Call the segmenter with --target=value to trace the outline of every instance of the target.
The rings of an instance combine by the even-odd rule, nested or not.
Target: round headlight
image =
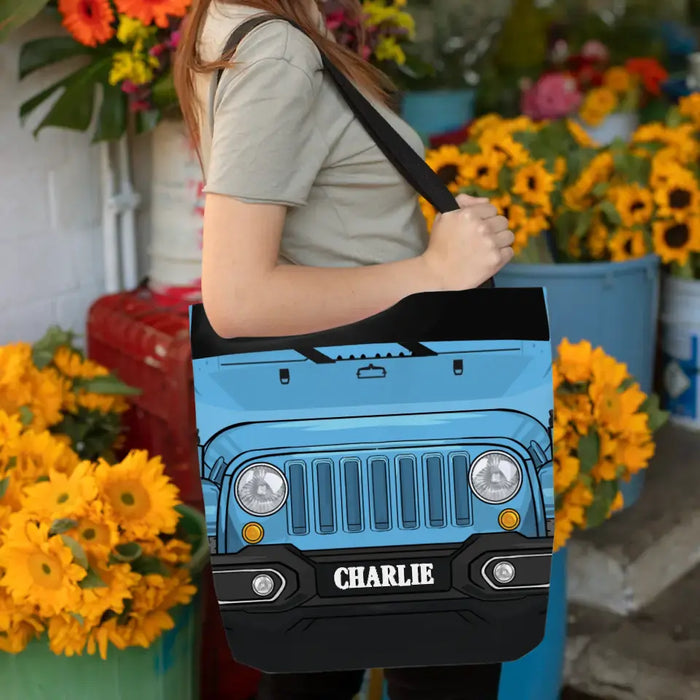
[[[271,464],[258,463],[246,467],[237,478],[235,486],[235,493],[236,499],[241,508],[250,514],[258,517],[271,515],[281,509],[286,501],[288,492],[287,482],[282,472]]]
[[[490,451],[479,456],[472,466],[470,473],[470,486],[479,499],[491,504],[499,504],[508,501],[518,492],[522,483],[522,471],[514,459],[504,452]]]

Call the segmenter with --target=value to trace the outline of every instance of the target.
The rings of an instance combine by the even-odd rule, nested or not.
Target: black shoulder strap
[[[459,209],[454,196],[435,172],[429,167],[425,161],[386,120],[339,69],[320,51],[325,69],[333,79],[343,97],[369,134],[407,182],[441,213]],[[298,29],[303,30],[295,22],[275,15],[267,14],[256,16],[240,24],[229,37],[224,52],[225,58],[230,58],[245,35],[260,24],[274,19],[287,21]],[[217,84],[224,71],[220,70],[216,76]]]

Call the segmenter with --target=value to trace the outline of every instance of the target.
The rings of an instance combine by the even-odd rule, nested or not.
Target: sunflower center
[[[644,209],[645,207],[644,203],[638,200],[634,202],[633,202],[630,207],[630,212],[635,212],[639,210]]]
[[[669,203],[672,208],[679,209],[687,208],[691,201],[691,195],[689,191],[681,188],[676,188],[671,191],[669,197]]]
[[[527,185],[529,189],[533,191],[537,189],[537,181],[535,177],[534,176],[530,176],[527,181]]]
[[[62,587],[62,568],[60,563],[55,557],[39,552],[33,554],[29,557],[27,562],[29,573],[35,584],[41,587],[54,590]]]
[[[510,218],[510,206],[504,206],[503,209],[503,216],[508,219]]]
[[[120,515],[127,518],[141,518],[147,515],[151,508],[151,501],[148,493],[144,486],[136,479],[127,479],[113,484],[109,491],[109,497],[113,508]]]
[[[443,166],[437,170],[437,174],[442,180],[446,184],[451,184],[456,181],[459,171],[458,167],[452,163],[447,165]]]
[[[477,169],[477,177],[483,177],[488,175],[491,169],[487,166],[482,166]]]
[[[632,255],[633,249],[633,242],[631,238],[627,239],[623,245],[623,249],[628,255]]]
[[[680,223],[682,224],[677,224],[667,229],[664,237],[667,244],[670,248],[681,248],[685,246],[689,239],[689,232],[687,224]]]
[[[96,536],[96,532],[94,528],[90,527],[83,530],[82,535],[83,539],[88,540],[93,540]]]

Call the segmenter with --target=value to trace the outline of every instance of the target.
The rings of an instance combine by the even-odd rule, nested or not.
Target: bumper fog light
[[[501,584],[507,584],[513,581],[515,577],[515,567],[511,562],[505,561],[501,561],[494,566],[493,575],[496,581]]]
[[[267,574],[259,574],[252,580],[252,589],[257,595],[262,597],[267,596],[274,590],[274,582],[271,576]]]

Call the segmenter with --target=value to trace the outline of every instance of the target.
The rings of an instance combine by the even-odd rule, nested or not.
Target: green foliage
[[[619,485],[617,481],[602,481],[597,486],[594,493],[594,498],[586,513],[586,526],[589,528],[596,527],[604,523],[607,519],[613,502],[619,490]]]
[[[49,2],[49,0],[0,0],[0,42],[4,41],[11,33],[35,17]]]
[[[598,462],[600,450],[600,439],[598,434],[595,430],[591,430],[588,434],[580,438],[578,446],[578,455],[581,467],[581,472],[588,474]]]
[[[57,326],[52,326],[47,331],[43,337],[32,345],[32,359],[35,366],[39,369],[43,369],[51,363],[56,352],[60,347],[65,346],[73,348],[75,333],[69,330],[64,330]]]

